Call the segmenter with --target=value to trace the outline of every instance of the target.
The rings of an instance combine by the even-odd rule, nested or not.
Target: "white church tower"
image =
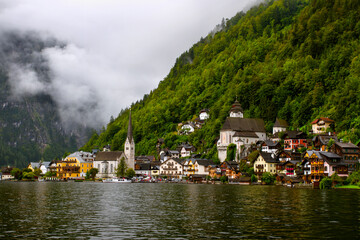
[[[237,99],[236,100],[235,102],[234,102],[230,111],[230,117],[243,118],[243,110],[240,103],[239,103]]]
[[[135,169],[135,144],[133,136],[132,128],[131,113],[131,109],[130,111],[129,118],[128,131],[127,136],[124,147],[124,151],[126,158],[127,167]]]

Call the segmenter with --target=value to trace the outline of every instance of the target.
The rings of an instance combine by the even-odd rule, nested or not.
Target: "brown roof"
[[[282,127],[287,128],[289,126],[286,120],[276,118],[276,119],[275,123],[273,127]]]
[[[359,149],[359,147],[352,143],[351,143],[335,142],[335,144],[342,148],[353,149]]]
[[[255,132],[238,132],[238,131],[232,136],[235,137],[251,137],[258,138],[258,134],[257,136]]]
[[[95,161],[114,161],[120,158],[123,154],[123,152],[121,151],[111,151],[109,152],[98,152],[96,156]]]
[[[265,125],[263,120],[262,119],[248,118],[240,118],[228,117],[225,121],[225,122],[221,130],[232,130],[242,132],[266,132],[265,129]]]
[[[230,112],[243,112],[243,110],[240,103],[236,100],[232,105]]]
[[[286,131],[285,134],[287,137],[285,138],[294,139],[304,139],[306,138],[305,133],[304,133],[300,131],[292,130],[294,131]]]
[[[321,117],[316,119],[310,124],[315,124],[319,122],[321,120],[325,121],[323,122],[331,123],[335,121],[333,120],[325,117]]]

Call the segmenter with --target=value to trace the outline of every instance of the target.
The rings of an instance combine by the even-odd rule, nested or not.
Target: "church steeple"
[[[126,157],[127,167],[135,169],[134,166],[135,168],[134,162],[135,164],[135,144],[133,136],[132,125],[131,114],[131,110],[130,108],[129,120],[127,137],[125,143],[124,148],[124,152]]]
[[[129,139],[129,142],[132,143],[133,141],[132,125],[131,116],[131,110],[130,108],[129,121],[128,126],[127,139]]]

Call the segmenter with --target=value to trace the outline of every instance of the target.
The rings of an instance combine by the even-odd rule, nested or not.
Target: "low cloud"
[[[239,1],[235,0],[189,0],[173,1],[169,0],[149,1],[145,0],[119,1],[112,0],[96,1],[73,1],[61,0],[57,1],[35,0],[30,1],[24,0],[0,1],[0,41],[2,38],[2,65],[6,64],[14,96],[25,96],[43,93],[49,94],[57,104],[59,113],[66,124],[79,123],[98,128],[107,123],[111,115],[117,116],[121,109],[125,108],[156,87],[158,83],[166,76],[178,56],[189,48],[203,36],[207,35],[224,18],[230,18],[256,0]],[[9,46],[6,41],[13,32],[24,41],[21,50],[9,49],[19,47],[16,42]],[[37,39],[45,45],[36,49]],[[29,49],[23,57],[23,49]],[[32,44],[26,45],[26,39]]]

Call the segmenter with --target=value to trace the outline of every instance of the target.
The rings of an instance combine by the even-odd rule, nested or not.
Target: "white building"
[[[124,152],[120,151],[107,151],[103,152],[98,152],[94,160],[93,164],[94,168],[98,169],[97,177],[102,178],[109,178],[116,177],[116,171],[120,162],[122,158],[126,159]]]
[[[204,121],[209,118],[209,112],[208,114],[209,110],[207,109],[203,109],[200,111],[199,118],[201,121]]]
[[[160,165],[160,175],[162,176],[166,176],[169,178],[175,178],[180,179],[183,177],[184,173],[184,168],[183,161],[180,159],[173,159],[171,158],[167,160]]]
[[[247,156],[250,152],[250,148],[252,144],[256,144],[259,140],[263,141],[266,140],[266,134],[264,121],[262,119],[248,118],[243,118],[243,110],[239,102],[236,100],[232,107],[230,111],[230,117],[227,118],[220,132],[220,138],[217,144],[218,153],[218,157],[221,162],[225,161],[227,154],[227,147],[232,143],[236,145],[236,159],[238,160],[243,157]]]
[[[278,132],[285,132],[289,126],[288,125],[287,121],[285,120],[276,118],[275,125],[274,123],[273,130],[273,134],[274,134]]]

